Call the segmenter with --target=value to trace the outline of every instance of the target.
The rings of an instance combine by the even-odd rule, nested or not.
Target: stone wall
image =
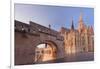
[[[40,44],[45,43],[51,42],[54,43],[57,49],[57,59],[62,58],[63,58],[65,53],[64,51],[63,38],[64,37],[60,36],[59,32],[56,31],[51,29],[35,23],[30,21],[30,24],[26,24],[19,21],[15,20],[15,65],[31,64],[33,64],[35,60],[34,61],[35,57],[35,50],[36,46]]]

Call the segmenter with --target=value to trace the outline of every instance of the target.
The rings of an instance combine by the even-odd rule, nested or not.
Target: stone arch
[[[41,42],[37,44],[37,46],[35,46],[35,60],[34,61],[38,63],[39,62],[47,61],[54,60],[57,58],[57,49],[58,51],[57,44],[55,42],[48,40]],[[48,47],[41,48],[36,47],[40,45],[42,45],[40,44],[44,44]]]

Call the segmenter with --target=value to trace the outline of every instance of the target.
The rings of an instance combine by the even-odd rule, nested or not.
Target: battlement
[[[28,24],[15,20],[15,31],[24,32],[31,34],[38,35],[40,34],[38,33],[42,33],[47,34],[52,36],[57,37],[57,39],[63,40],[63,38],[64,37],[60,36],[60,33],[52,29],[38,24],[34,22],[30,21],[30,24]]]

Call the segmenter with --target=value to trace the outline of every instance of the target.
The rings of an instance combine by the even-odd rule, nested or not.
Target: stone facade
[[[35,54],[36,46],[40,45],[38,44],[42,44],[46,43],[49,44],[53,44],[52,47],[54,46],[55,47],[57,51],[55,52],[57,52],[56,54],[56,56],[57,54],[56,59],[63,58],[65,54],[64,49],[64,44],[63,46],[64,42],[63,43],[64,38],[59,34],[60,33],[56,31],[51,29],[35,23],[34,22],[30,22],[30,24],[28,24],[15,20],[15,65],[31,64],[33,64],[35,61]]]
[[[83,21],[82,15],[80,15],[79,19],[79,23],[77,24],[79,24],[77,29],[75,29],[73,23],[74,23],[72,19],[72,24],[70,29],[69,29],[62,27],[60,31],[61,34],[64,38],[64,43],[66,54],[72,54],[86,52],[93,52],[94,50],[94,34],[92,26],[86,26]]]

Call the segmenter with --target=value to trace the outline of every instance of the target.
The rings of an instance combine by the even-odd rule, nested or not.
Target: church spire
[[[79,18],[79,22],[78,29],[80,33],[81,31],[84,27],[83,18],[83,13],[81,11]]]
[[[93,35],[94,34],[93,27],[91,25],[90,30]]]
[[[72,17],[71,24],[72,22],[71,26],[71,29],[74,30],[73,18]]]
[[[83,22],[83,15],[81,11],[79,18],[79,22]]]

